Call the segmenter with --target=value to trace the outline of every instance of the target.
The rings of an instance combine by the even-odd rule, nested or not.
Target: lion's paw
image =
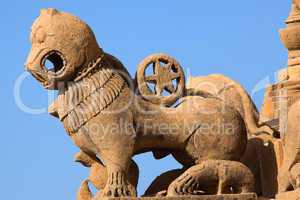
[[[136,190],[134,186],[130,184],[127,180],[126,175],[124,172],[117,171],[109,174],[108,177],[107,183],[105,187],[100,193],[100,197],[135,197],[136,195]]]
[[[130,187],[130,185],[110,185],[106,187],[105,187],[103,191],[101,192],[101,196],[104,197],[121,197],[132,196],[136,196],[135,191],[135,189]]]
[[[168,189],[167,196],[176,196],[185,195],[189,195],[193,194],[194,190],[195,189],[197,185],[197,181],[194,177],[189,174],[183,174],[185,175],[181,176],[171,183]]]

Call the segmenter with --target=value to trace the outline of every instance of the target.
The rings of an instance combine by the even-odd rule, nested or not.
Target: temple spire
[[[291,11],[289,16],[286,21],[287,27],[283,29],[280,30],[280,36],[283,43],[287,49],[288,51],[288,63],[287,78],[290,80],[299,80],[300,78],[300,0],[293,0]]]
[[[286,66],[278,72],[278,81],[276,84],[272,85],[266,89],[265,97],[264,102],[261,113],[261,120],[266,123],[270,124],[281,133],[281,137],[283,138],[286,131],[286,126],[287,116],[289,109],[292,104],[300,99],[300,0],[293,0],[290,13],[286,21],[286,27],[280,30],[280,36],[281,40],[288,51],[288,57],[287,66]]]

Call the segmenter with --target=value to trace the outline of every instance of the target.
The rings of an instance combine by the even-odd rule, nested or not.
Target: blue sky
[[[41,1],[25,0],[27,1],[3,0],[1,4],[0,20],[1,24],[0,39],[1,48],[0,53],[2,71],[0,80],[1,102],[0,107],[2,111],[1,119],[0,162],[0,191],[2,199],[17,200],[32,200],[75,199],[76,191],[80,183],[87,175],[88,170],[73,162],[73,156],[78,150],[65,133],[61,123],[44,112],[40,114],[32,114],[25,112],[18,105],[15,100],[14,88],[24,71],[23,65],[30,48],[29,38],[30,28],[33,21],[38,15],[41,8],[53,7],[63,11],[70,12],[78,16],[89,24],[95,32],[98,41],[104,50],[118,57],[134,76],[138,62],[151,53],[163,52],[175,57],[181,64],[186,71],[190,71],[193,76],[214,73],[222,73],[241,83],[251,93],[264,86],[275,81],[274,72],[286,66],[287,54],[279,39],[278,30],[284,27],[284,21],[289,11],[290,3],[286,1],[260,0],[242,1],[238,0],[216,1],[206,1],[192,0],[188,1],[170,0],[161,0],[143,1],[139,0],[123,1],[110,0],[102,1],[69,1],[63,0]],[[162,172],[179,166],[171,157],[160,161],[155,161],[150,154],[135,157],[139,165],[141,174],[138,190],[140,195],[150,183],[153,178]],[[25,77],[18,93],[24,105],[34,108],[47,108],[48,98],[46,91],[31,77]],[[253,93],[253,98],[258,107],[262,104],[263,90]]]

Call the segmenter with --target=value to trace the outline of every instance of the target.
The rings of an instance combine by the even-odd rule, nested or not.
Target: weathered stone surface
[[[295,200],[300,198],[299,192],[300,184],[300,154],[299,150],[300,146],[299,127],[299,121],[300,117],[299,113],[300,103],[300,67],[300,39],[299,41],[300,33],[299,25],[300,15],[300,0],[293,0],[292,8],[289,16],[286,21],[287,27],[281,30],[280,33],[281,39],[283,43],[288,50],[288,66],[280,78],[278,83],[268,88],[266,92],[262,115],[266,117],[267,120],[272,121],[278,120],[280,136],[279,141],[279,148],[274,148],[274,153],[278,159],[277,166],[277,178],[278,186],[275,188],[279,194],[276,198],[283,200]],[[265,175],[263,179],[267,179]]]
[[[256,192],[261,195],[266,197],[270,197],[270,198],[274,197],[277,193],[278,184],[277,177],[279,169],[282,165],[283,159],[283,147],[282,140],[273,137],[269,135],[260,135],[256,136],[249,138],[249,139],[246,151],[241,161],[251,170],[255,177],[256,188]]]
[[[276,196],[276,200],[299,200],[300,198],[300,189],[297,189],[297,190],[289,192],[287,192],[279,194]]]
[[[211,75],[200,77],[194,77],[192,76],[189,78],[187,88],[190,95],[195,95],[199,94],[206,95],[222,99],[225,104],[232,106],[237,109],[243,118],[245,122],[248,131],[248,135],[258,135],[262,133],[273,135],[274,131],[268,126],[264,124],[259,122],[259,113],[254,103],[249,95],[242,85],[231,79],[223,75],[219,74],[211,74]]]
[[[134,80],[120,61],[100,48],[90,27],[80,19],[70,14],[51,9],[44,9],[32,27],[31,39],[32,47],[27,60],[26,69],[46,88],[60,91],[58,97],[49,108],[49,113],[60,120],[71,139],[81,150],[76,156],[76,160],[90,169],[90,175],[81,184],[77,199],[82,200],[118,199],[123,200],[137,199],[154,200],[257,200],[255,193],[259,196],[274,198],[276,193],[279,200],[299,200],[300,176],[300,127],[299,123],[300,97],[300,0],[293,0],[292,10],[286,22],[287,27],[280,31],[280,36],[289,53],[288,67],[279,74],[279,82],[267,89],[263,108],[261,114],[256,108],[250,96],[240,84],[222,75],[211,75],[203,77],[191,77],[187,86],[183,69],[175,59],[165,54],[153,54],[144,59],[138,66]],[[133,156],[148,151],[152,152],[157,160],[171,154],[181,164],[183,168],[166,172],[156,178],[146,192],[146,196],[167,196],[161,197],[135,198],[139,175],[139,169],[132,159]],[[93,184],[97,190],[94,198],[88,184]],[[47,60],[53,63],[54,69],[47,69],[45,65]],[[145,72],[152,67],[153,73],[149,75]]]
[[[239,162],[231,161],[222,161],[208,160],[192,167],[187,170],[180,176],[176,180],[172,182],[168,188],[167,196],[175,196],[180,195],[180,190],[187,191],[192,191],[194,186],[193,184],[186,184],[194,180],[194,184],[199,184],[203,188],[212,188],[213,194],[215,190],[217,194],[225,194],[230,193],[232,189],[236,192],[247,193],[251,191],[255,191],[254,178],[252,173],[246,166]]]
[[[299,159],[300,151],[300,133],[299,135],[300,129],[299,123],[300,115],[299,111],[300,109],[300,101],[299,101],[292,105],[288,115],[287,130],[284,136],[285,145],[284,148],[284,156],[283,165],[280,169],[279,178],[278,176],[279,184],[279,192],[282,193],[288,191],[291,187],[296,190],[296,189],[300,189],[300,157]]]
[[[62,122],[66,131],[73,141],[82,151],[81,156],[77,156],[77,161],[81,162],[84,166],[91,167],[91,176],[83,182],[78,194],[78,200],[90,200],[92,196],[88,186],[89,180],[98,190],[97,197],[136,196],[136,188],[138,177],[138,170],[136,165],[130,166],[134,155],[152,150],[158,159],[171,154],[183,165],[184,172],[170,184],[177,187],[169,190],[171,196],[196,194],[200,191],[205,194],[222,194],[230,190],[236,193],[245,193],[254,192],[254,182],[250,169],[238,162],[244,153],[247,143],[247,128],[254,134],[261,131],[273,132],[268,126],[258,127],[256,119],[253,126],[246,127],[245,121],[236,106],[227,104],[224,100],[213,96],[206,96],[188,93],[186,88],[184,72],[179,63],[173,58],[165,54],[158,54],[150,55],[139,64],[136,75],[135,82],[120,61],[105,52],[100,48],[90,27],[76,16],[53,9],[44,9],[32,27],[31,39],[32,47],[27,60],[26,69],[47,89],[54,89],[59,91],[58,97],[50,107],[49,111]],[[45,65],[46,59],[54,64],[54,69],[47,69]],[[153,74],[147,76],[145,72],[147,68],[152,68]],[[154,90],[147,86],[148,82],[155,85]],[[248,113],[249,109],[245,109],[245,116],[254,114]],[[248,105],[253,103],[248,97]],[[170,95],[163,95],[164,90]],[[219,77],[214,81],[222,81]],[[248,96],[244,90],[243,96]],[[206,173],[213,175],[209,178]],[[191,179],[186,180],[187,174]]]

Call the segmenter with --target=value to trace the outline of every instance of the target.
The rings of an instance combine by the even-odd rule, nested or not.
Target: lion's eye
[[[36,32],[35,37],[38,43],[43,43],[44,42],[46,38],[46,33],[42,30],[40,29]]]

